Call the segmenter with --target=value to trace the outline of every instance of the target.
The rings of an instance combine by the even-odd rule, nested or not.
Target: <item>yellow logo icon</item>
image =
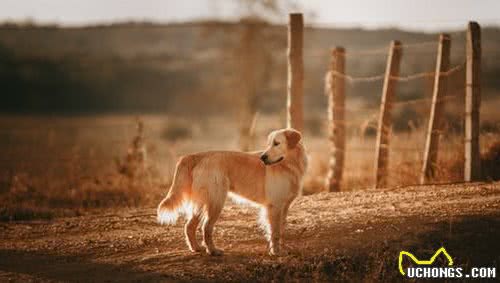
[[[435,260],[438,256],[440,253],[444,254],[448,261],[448,266],[452,266],[453,265],[453,261],[451,257],[447,252],[444,247],[441,247],[441,248],[437,250],[430,260],[418,260],[412,253],[405,251],[401,251],[399,255],[398,266],[399,264],[399,270],[402,275],[406,274],[403,269],[402,263],[403,259],[403,255],[405,255],[411,258],[413,262],[414,262],[418,265],[431,265]]]

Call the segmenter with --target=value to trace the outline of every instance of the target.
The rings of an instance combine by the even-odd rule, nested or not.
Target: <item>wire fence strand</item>
[[[347,81],[352,84],[356,83],[365,82],[374,82],[382,80],[385,78],[385,73],[377,75],[364,77],[362,76],[357,77],[343,73],[333,70],[329,71],[329,75],[333,75],[335,77],[341,78]],[[428,77],[434,77],[436,73],[434,72],[420,72],[422,73],[417,73],[409,75],[401,76],[392,76],[388,77],[392,80],[395,80],[405,82],[411,81],[417,79]],[[441,76],[449,76],[454,73],[460,71],[465,65],[465,61],[464,63],[457,65],[446,71],[439,74]]]
[[[370,49],[361,50],[347,51],[336,53],[345,56],[367,56],[383,54],[387,54],[389,50],[389,46],[385,47],[378,47]],[[438,45],[438,41],[436,40],[434,41],[429,41],[407,44],[403,44],[394,48],[399,49],[417,49],[430,46],[431,47],[437,47]]]
[[[422,78],[427,77],[434,77],[436,74],[436,72],[421,72],[423,73],[418,73],[405,76],[391,76],[390,78],[394,80],[406,82],[413,80]],[[439,76],[444,77],[448,76],[460,70],[465,66],[465,62],[463,63],[455,66],[451,68],[447,71],[439,73]]]

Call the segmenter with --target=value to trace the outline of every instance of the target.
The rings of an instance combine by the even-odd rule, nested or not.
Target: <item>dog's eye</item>
[[[276,141],[274,141],[273,144],[273,146],[278,146],[280,143]]]

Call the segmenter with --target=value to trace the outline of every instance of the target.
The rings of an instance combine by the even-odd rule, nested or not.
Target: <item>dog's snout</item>
[[[260,158],[262,161],[266,162],[268,159],[268,155],[266,154],[262,154]]]

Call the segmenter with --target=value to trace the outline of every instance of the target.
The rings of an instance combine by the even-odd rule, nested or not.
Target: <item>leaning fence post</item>
[[[420,183],[423,184],[427,181],[435,177],[435,172],[437,168],[437,164],[439,145],[439,141],[443,127],[442,114],[444,107],[444,103],[443,99],[446,95],[447,89],[447,77],[441,74],[448,71],[450,60],[450,52],[451,40],[449,35],[445,34],[441,34],[439,38],[439,42],[434,80],[432,103],[429,119],[423,163],[420,179]]]
[[[302,14],[289,14],[288,41],[288,66],[287,89],[287,127],[291,127],[302,132],[303,128],[303,50],[303,18]]]
[[[465,155],[464,178],[466,182],[478,180],[481,178],[481,170],[480,149],[479,140],[480,118],[481,90],[480,80],[481,64],[481,31],[478,22],[469,22],[467,34],[466,53],[466,80],[465,103]]]
[[[340,191],[343,173],[346,140],[345,135],[345,79],[338,75],[345,74],[345,50],[341,47],[336,47],[332,52],[332,58],[330,68],[326,80],[326,84],[325,88],[329,103],[328,110],[328,116],[330,128],[329,135],[329,139],[331,142],[331,149],[328,174],[326,180],[326,187],[331,192]]]
[[[392,108],[397,80],[396,79],[399,75],[399,67],[402,54],[402,44],[398,41],[392,41],[390,47],[387,62],[382,95],[378,125],[375,162],[375,188],[383,187],[387,185],[387,181],[389,153],[390,133],[392,125]]]

